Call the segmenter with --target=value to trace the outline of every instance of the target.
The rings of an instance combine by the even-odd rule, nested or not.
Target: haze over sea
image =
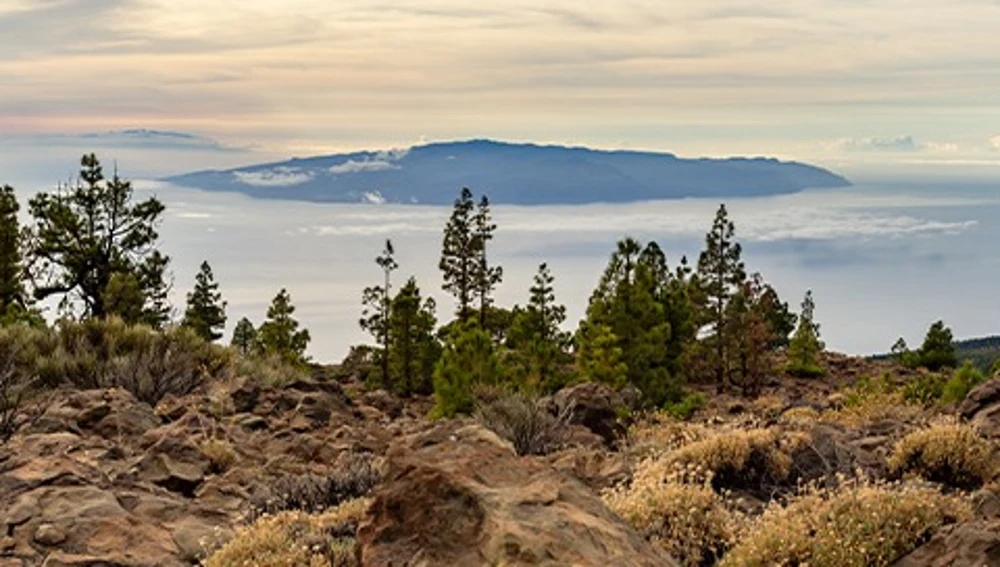
[[[920,182],[854,179],[856,185],[845,189],[805,191],[794,195],[727,200],[749,270],[761,272],[796,309],[806,288],[815,291],[822,334],[831,350],[860,354],[886,351],[899,335],[918,343],[930,322],[943,317],[961,338],[998,333],[1000,257],[995,248],[1000,236],[1000,190],[997,183],[961,181]],[[152,191],[168,205],[162,228],[162,249],[173,257],[174,303],[181,310],[199,263],[206,258],[211,263],[228,304],[227,340],[233,324],[244,315],[259,324],[271,299],[282,286],[290,291],[301,323],[312,332],[311,356],[322,362],[338,362],[352,345],[368,340],[358,326],[362,288],[380,282],[381,273],[373,261],[387,237],[393,240],[401,268],[395,275],[397,285],[413,274],[423,290],[437,298],[439,319],[449,319],[454,303],[440,290],[441,280],[437,267],[443,226],[450,208],[406,205],[335,205],[252,199],[240,194],[207,192],[140,180],[137,197]],[[687,199],[626,204],[540,207],[494,206],[498,228],[492,254],[505,273],[496,298],[504,307],[523,302],[539,262],[548,262],[556,277],[557,298],[568,306],[567,326],[575,329],[616,241],[626,235],[659,241],[673,267],[684,254],[695,263],[719,200]]]

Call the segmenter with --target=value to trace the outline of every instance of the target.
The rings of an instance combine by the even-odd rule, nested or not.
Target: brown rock
[[[561,390],[552,397],[551,401],[556,411],[569,407],[572,412],[571,422],[584,426],[602,438],[606,444],[611,445],[625,433],[625,428],[618,418],[620,409],[626,407],[624,400],[613,390],[605,385],[597,383],[585,383]]]
[[[620,519],[613,515],[590,490],[538,460],[517,457],[509,445],[481,426],[451,421],[428,432],[407,437],[393,444],[388,454],[388,475],[374,494],[374,501],[359,530],[360,557],[364,566],[408,565],[413,567],[447,565],[456,567],[506,564],[527,565],[576,565],[671,566],[677,563],[647,543]]]
[[[42,545],[51,547],[59,545],[68,538],[64,530],[52,524],[40,524],[36,529],[33,537],[34,541]]]
[[[144,480],[158,485],[188,497],[193,497],[199,485],[204,481],[205,475],[204,469],[200,464],[188,463],[175,460],[168,455],[160,453],[148,456],[141,461],[140,468],[140,478]]]
[[[975,522],[943,528],[926,543],[894,563],[894,567],[957,567],[962,566],[979,567],[1000,565],[1000,523]]]

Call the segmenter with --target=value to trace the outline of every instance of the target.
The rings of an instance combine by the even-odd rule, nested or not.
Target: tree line
[[[158,229],[166,209],[163,203],[154,197],[136,200],[131,182],[121,178],[115,170],[109,178],[94,153],[83,156],[77,183],[61,185],[53,192],[41,192],[28,201],[28,211],[33,223],[22,228],[17,215],[21,209],[12,186],[0,186],[0,324],[46,325],[39,303],[56,299],[59,318],[84,319],[121,318],[125,323],[160,329],[175,323],[174,310],[167,299],[172,287],[171,259],[160,251]],[[294,309],[287,291],[283,289],[275,297],[262,324],[258,328],[245,318],[237,324],[232,344],[244,353],[280,357],[294,364],[304,364],[309,335],[293,317]],[[207,260],[201,264],[192,291],[187,294],[186,308],[176,324],[189,329],[208,342],[220,339],[227,320],[226,306]]]
[[[685,386],[691,382],[713,382],[719,390],[756,395],[776,368],[778,351],[785,351],[788,371],[805,377],[823,374],[819,353],[823,350],[811,292],[806,294],[800,315],[795,315],[759,273],[747,274],[726,205],[720,207],[695,267],[683,258],[672,268],[659,244],[628,238],[619,241],[588,303],[586,314],[575,332],[565,330],[566,309],[556,299],[553,274],[546,263],[540,263],[525,304],[506,308],[495,305],[493,294],[503,278],[503,268],[492,263],[488,248],[497,228],[485,194],[477,203],[468,187],[462,189],[444,228],[439,266],[443,282],[442,289],[454,298],[455,310],[447,324],[437,327],[436,303],[423,297],[413,276],[394,294],[392,275],[399,267],[391,240],[374,261],[383,271],[382,281],[362,292],[363,311],[360,326],[371,335],[377,346],[368,350],[372,365],[369,380],[400,395],[435,393],[439,415],[471,411],[477,386],[504,386],[536,394],[550,393],[575,382],[596,381],[617,388],[633,388],[648,407],[678,407],[691,403]]]

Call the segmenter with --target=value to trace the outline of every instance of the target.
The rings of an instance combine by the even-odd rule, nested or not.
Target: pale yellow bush
[[[790,454],[805,440],[799,435],[791,436],[785,435],[777,428],[745,430],[722,430],[716,435],[690,443],[664,456],[649,469],[660,470],[659,474],[665,478],[676,471],[696,471],[712,476],[714,486],[727,488],[757,486],[765,482],[781,482],[787,479],[791,471],[792,461]]]
[[[846,482],[836,489],[809,489],[785,505],[773,503],[742,533],[738,544],[727,553],[719,565],[723,567],[751,567],[808,565],[812,567],[877,567],[889,565],[896,559],[921,543],[927,535],[943,524],[969,519],[972,514],[970,503],[963,497],[945,495],[932,488],[909,485],[874,483],[862,480]]]
[[[353,567],[357,565],[353,535],[360,520],[370,503],[370,499],[356,499],[342,504],[336,508],[320,514],[309,514],[298,511],[283,512],[272,516],[264,516],[252,524],[241,529],[232,540],[206,560],[205,567]]]
[[[630,523],[643,537],[659,546],[686,566],[712,564],[732,545],[741,516],[728,507],[722,496],[713,491],[709,482],[688,484],[680,473],[662,483],[655,474],[648,474],[646,470],[653,462],[648,460],[639,464],[638,474],[631,485],[617,487],[606,492],[603,496],[610,509]]]
[[[232,445],[228,440],[212,439],[206,439],[200,443],[199,448],[202,454],[209,459],[213,471],[217,473],[221,473],[229,470],[238,460],[238,456]]]
[[[907,435],[897,443],[888,461],[890,472],[898,476],[909,474],[957,488],[968,489],[978,488],[992,479],[997,470],[993,457],[994,445],[982,437],[970,426],[953,422],[942,422]]]
[[[783,412],[779,418],[779,423],[797,427],[810,426],[818,422],[820,418],[820,413],[814,408],[807,406],[800,406],[791,408]]]
[[[787,405],[784,399],[776,395],[765,395],[754,399],[751,403],[752,411],[766,419],[773,419],[780,415],[782,411]]]
[[[646,415],[630,426],[627,439],[630,450],[634,455],[643,456],[656,455],[675,450],[690,443],[707,438],[714,433],[711,429],[701,424],[681,421],[663,412]]]

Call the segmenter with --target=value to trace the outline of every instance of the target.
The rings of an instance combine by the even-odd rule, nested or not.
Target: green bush
[[[447,347],[436,365],[433,379],[436,404],[433,415],[438,418],[453,417],[459,413],[471,413],[474,409],[474,401],[473,389],[477,384],[496,385],[501,383],[503,375],[500,361],[495,352],[492,340],[488,334],[476,327],[461,330]]]
[[[949,380],[944,384],[941,396],[941,402],[947,404],[962,401],[974,387],[984,381],[985,377],[972,363],[967,361],[963,366],[954,372]]]
[[[701,392],[692,392],[685,394],[678,402],[668,403],[664,406],[664,410],[670,415],[681,420],[687,420],[696,412],[701,409],[706,405],[707,401],[706,397]]]
[[[518,455],[545,455],[562,448],[568,442],[570,433],[569,422],[572,415],[572,407],[564,407],[555,415],[539,405],[538,400],[524,393],[505,391],[491,398],[476,403],[475,419],[482,425],[513,444]]]
[[[940,401],[944,392],[946,382],[948,381],[944,375],[936,373],[929,373],[927,374],[922,374],[905,385],[902,390],[903,398],[907,401],[921,404],[926,406],[934,404]]]

